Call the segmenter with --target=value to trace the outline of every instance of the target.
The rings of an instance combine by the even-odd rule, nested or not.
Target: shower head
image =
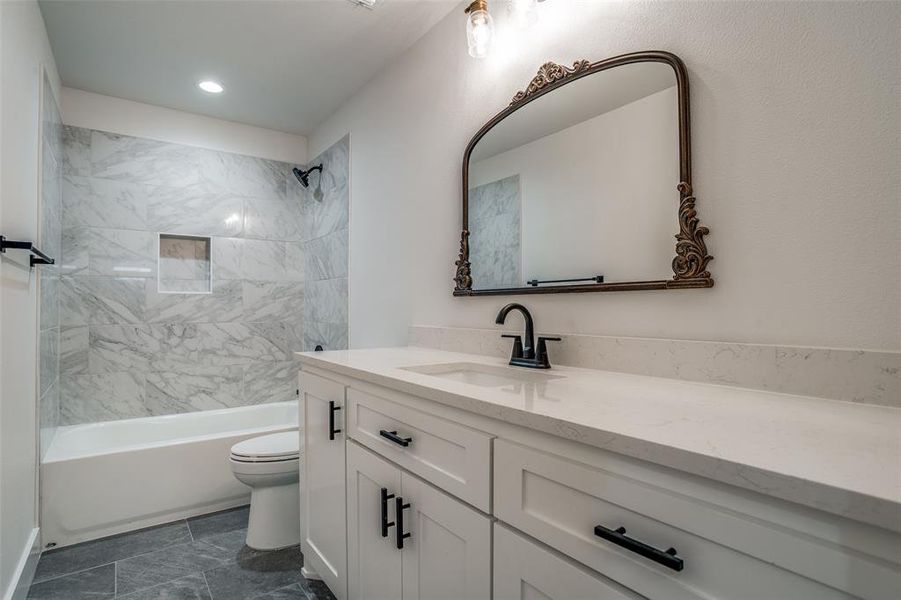
[[[309,177],[313,171],[319,171],[321,178],[322,170],[322,164],[318,164],[305,171],[295,167],[292,169],[293,173],[298,180],[304,188],[309,187]]]

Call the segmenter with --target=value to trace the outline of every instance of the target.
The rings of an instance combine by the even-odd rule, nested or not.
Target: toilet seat
[[[248,463],[263,463],[295,461],[299,459],[299,433],[295,431],[290,431],[261,436],[242,441],[232,446],[230,457],[232,461]]]

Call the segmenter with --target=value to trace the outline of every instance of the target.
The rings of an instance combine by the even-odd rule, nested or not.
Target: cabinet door
[[[345,441],[344,433],[334,431],[343,429],[344,385],[307,373],[300,374],[301,403],[304,416],[301,491],[302,550],[306,567],[315,571],[339,600],[347,598],[346,581]]]
[[[543,547],[496,522],[494,529],[494,600],[637,600],[641,597],[548,549]]]
[[[396,525],[395,500],[401,489],[401,473],[398,468],[353,442],[348,442],[347,449],[348,594],[351,600],[401,600],[402,564],[401,551],[396,548]],[[383,516],[388,526],[383,527]]]
[[[411,536],[403,540],[403,600],[489,600],[491,596],[491,522],[488,517],[408,473],[403,473],[403,505],[410,504],[395,521]]]

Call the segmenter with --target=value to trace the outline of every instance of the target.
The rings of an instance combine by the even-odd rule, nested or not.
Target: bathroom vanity
[[[896,598],[901,585],[901,483],[898,467],[900,419],[896,409],[651,377],[565,367],[542,371],[511,367],[495,358],[416,348],[299,353],[301,404],[304,417],[301,492],[302,549],[306,568],[321,577],[339,599],[648,598],[670,600],[696,598]]]

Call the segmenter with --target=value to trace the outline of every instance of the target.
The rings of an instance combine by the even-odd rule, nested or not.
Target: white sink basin
[[[459,363],[447,363],[402,367],[402,369],[443,379],[483,387],[500,387],[530,383],[542,383],[554,379],[558,379],[562,377],[538,370],[529,370],[525,368],[489,365],[461,362]]]

